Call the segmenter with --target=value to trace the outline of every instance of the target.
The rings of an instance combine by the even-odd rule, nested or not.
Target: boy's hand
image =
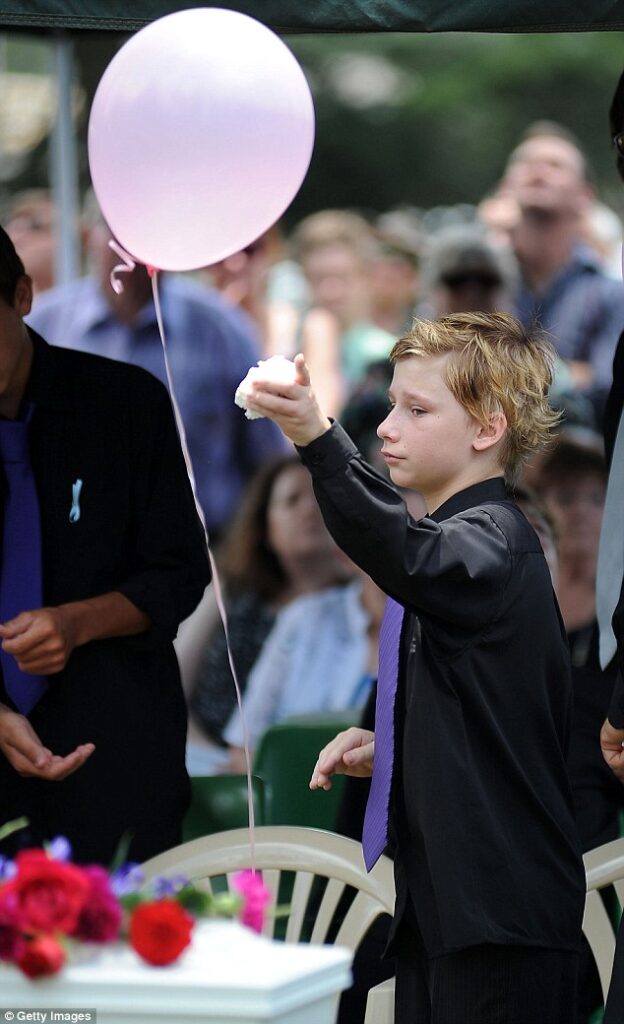
[[[606,719],[601,729],[600,736],[600,742],[602,754],[607,764],[619,780],[624,783],[624,730],[619,730],[613,727],[610,722]]]
[[[252,391],[247,400],[248,408],[258,412],[275,421],[287,438],[297,445],[304,447],[331,428],[330,420],[322,414],[310,385],[309,373],[302,354],[295,356],[296,379],[294,384],[280,384],[258,381],[254,381]]]
[[[353,727],[337,735],[320,753],[310,781],[310,790],[319,789],[330,790],[332,785],[331,778],[332,774],[344,774],[355,777],[371,777],[373,769],[374,743],[374,733],[368,730]]]

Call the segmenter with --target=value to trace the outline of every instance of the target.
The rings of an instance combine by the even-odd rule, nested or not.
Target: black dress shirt
[[[502,478],[486,480],[455,495],[433,514],[415,522],[391,483],[368,466],[338,424],[300,452],[311,472],[319,505],[334,539],[387,593],[405,606],[397,699],[393,815],[397,885],[396,932],[408,921],[419,931],[429,957],[477,944],[490,943],[577,949],[586,888],[564,759],[571,721],[570,663],[565,633],[539,541],[520,510],[508,499]]]
[[[41,509],[44,603],[50,607],[118,590],[151,619],[151,629],[140,635],[95,641],[75,649],[63,671],[51,677],[49,691],[30,716],[34,728],[52,752],[65,755],[81,743],[93,741],[97,749],[84,766],[60,784],[23,779],[0,756],[0,821],[24,813],[30,818],[32,842],[62,833],[72,839],[78,859],[109,860],[123,832],[135,835],[131,855],[140,860],[175,842],[188,799],[189,786],[184,765],[186,712],[172,640],[180,622],[195,608],[210,577],[206,552],[179,443],[169,397],[164,386],[144,370],[91,355],[50,347],[31,331],[35,353],[26,396],[35,406],[30,433],[31,457]],[[73,484],[81,479],[79,520],[70,522]],[[11,704],[2,690],[0,699]]]

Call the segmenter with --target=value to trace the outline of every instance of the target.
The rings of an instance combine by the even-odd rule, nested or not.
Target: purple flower
[[[144,874],[139,864],[130,862],[117,869],[111,876],[110,880],[113,893],[118,897],[122,897],[135,892],[140,889],[145,880]]]
[[[63,861],[70,861],[72,856],[72,849],[69,840],[63,836],[56,836],[50,843],[46,844],[46,849],[50,857],[56,860]]]
[[[180,875],[170,878],[158,877],[152,881],[152,889],[155,899],[160,899],[174,897],[182,889],[187,885],[189,880],[185,876]]]
[[[8,880],[14,877],[17,871],[17,867],[14,862],[0,854],[0,883]]]

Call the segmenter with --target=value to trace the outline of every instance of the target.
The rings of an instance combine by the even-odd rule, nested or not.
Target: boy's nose
[[[389,414],[380,424],[377,429],[377,436],[381,439],[387,438],[396,435],[396,431],[393,427],[391,421],[391,414]]]

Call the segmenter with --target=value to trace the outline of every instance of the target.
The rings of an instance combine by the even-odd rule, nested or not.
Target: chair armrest
[[[364,1024],[393,1024],[394,1018],[395,984],[395,979],[391,978],[371,988],[368,994]]]

